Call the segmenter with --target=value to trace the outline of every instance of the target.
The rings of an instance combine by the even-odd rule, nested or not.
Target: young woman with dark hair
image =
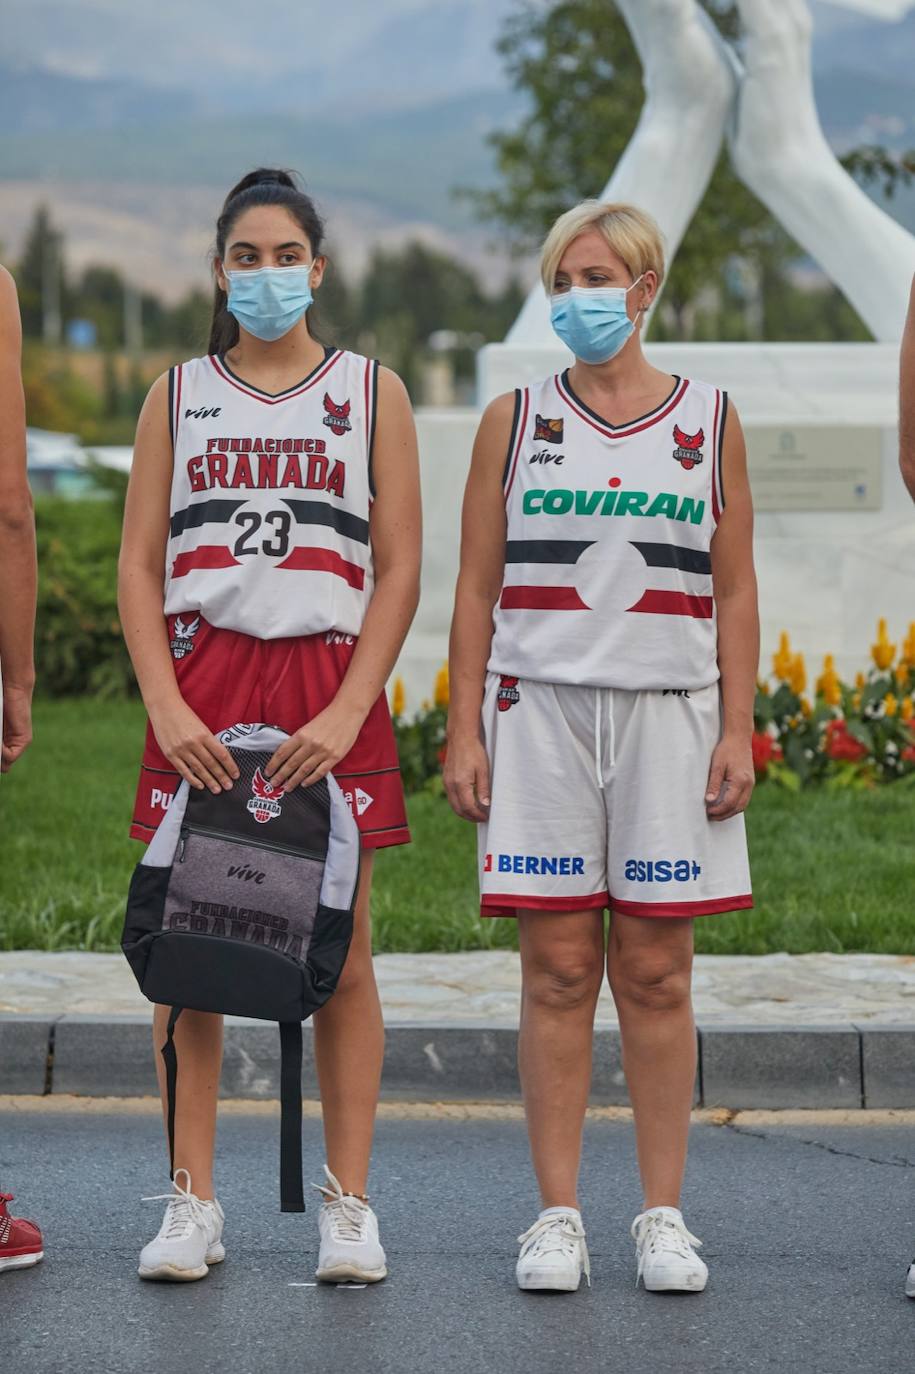
[[[371,959],[369,903],[373,849],[409,841],[394,737],[383,688],[413,617],[418,597],[421,517],[415,432],[407,393],[397,376],[364,357],[319,343],[310,325],[310,304],[324,277],[323,225],[312,201],[287,172],[263,169],[250,173],[229,193],[216,226],[214,312],[208,355],[173,368],[154,383],[140,416],[126,511],[120,574],[120,606],[124,631],[150,719],[131,835],[149,841],[182,778],[195,788],[230,789],[239,773],[214,732],[239,722],[277,724],[289,735],[267,767],[272,786],[287,790],[334,772],[352,808],[362,835],[363,857],[352,944],[336,994],[314,1017],[315,1056],[322,1100],[327,1158],[318,1278],[383,1279],[386,1263],[366,1187],[383,1052],[383,1026]],[[180,1061],[174,1185],[160,1233],[141,1253],[142,1278],[196,1279],[223,1257],[223,1213],[213,1194],[212,1171],[223,1018],[186,1010],[175,1033]],[[155,1049],[163,1043],[168,1010],[155,1008]]]

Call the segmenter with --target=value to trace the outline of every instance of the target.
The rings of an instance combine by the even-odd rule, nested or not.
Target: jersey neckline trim
[[[608,437],[619,439],[641,432],[664,419],[681,401],[689,386],[689,381],[674,374],[675,382],[673,389],[655,409],[620,426],[614,426],[588,407],[573,390],[569,380],[569,368],[554,377],[554,383],[561,399],[583,420]]]
[[[221,379],[254,398],[271,405],[296,397],[314,385],[325,376],[342,355],[342,351],[325,345],[324,358],[303,380],[278,393],[268,393],[246,382],[234,373],[226,361],[224,355],[208,355],[208,359]]]

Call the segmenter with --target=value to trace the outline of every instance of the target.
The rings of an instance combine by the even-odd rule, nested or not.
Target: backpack
[[[285,792],[272,788],[262,770],[286,735],[276,728],[259,724],[234,726],[220,733],[241,774],[230,791],[215,794],[180,783],[158,830],[131,878],[121,946],[147,999],[172,1007],[162,1053],[166,1068],[168,1141],[173,1175],[177,1065],[174,1026],[183,1008],[278,1021],[281,1047],[281,1210],[304,1211],[301,1148],[302,1126],[302,1024],[335,990],[350,944],[361,846],[356,823],[336,781],[329,775],[312,785]]]

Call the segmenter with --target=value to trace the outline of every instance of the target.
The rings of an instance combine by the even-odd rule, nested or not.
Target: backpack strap
[[[280,1021],[281,1065],[280,1098],[281,1102],[281,1139],[280,1172],[281,1210],[285,1212],[301,1212],[305,1211],[302,1171],[302,1100],[301,1083],[303,1048],[302,1023],[297,1021]]]
[[[177,1073],[177,1055],[174,1040],[174,1034],[176,1023],[182,1011],[181,1007],[173,1006],[170,1012],[167,1028],[166,1040],[161,1048],[161,1052],[165,1067],[167,1103],[167,1127],[170,1162],[170,1179],[174,1180],[175,1128]]]

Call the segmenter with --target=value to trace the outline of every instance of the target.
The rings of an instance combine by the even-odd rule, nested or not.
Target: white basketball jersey
[[[720,459],[727,395],[706,383],[676,378],[673,391],[655,411],[616,428],[591,411],[571,390],[567,371],[516,393],[515,415],[505,475],[507,542],[503,591],[496,609],[489,670],[526,679],[629,689],[700,689],[718,680],[717,639],[709,546],[723,505]]]
[[[200,612],[209,623],[264,639],[315,634],[333,630],[358,636],[374,585],[369,530],[371,495],[371,455],[377,387],[377,363],[352,353],[329,349],[324,360],[305,381],[277,395],[266,394],[239,379],[219,356],[200,357],[171,370],[170,407],[174,460],[165,586],[165,613]]]

